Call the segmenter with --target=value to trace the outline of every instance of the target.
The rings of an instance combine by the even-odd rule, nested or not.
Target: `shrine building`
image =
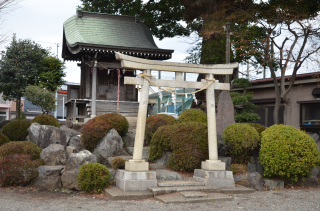
[[[96,102],[95,109],[96,107],[95,115],[99,115],[117,111],[118,80],[120,83],[119,90],[120,108],[119,113],[128,118],[136,118],[138,114],[138,91],[134,85],[130,85],[124,84],[124,76],[132,77],[136,77],[136,70],[125,69],[121,69],[120,61],[116,60],[115,53],[117,52],[140,58],[151,60],[166,60],[172,57],[173,50],[162,49],[158,48],[154,41],[152,34],[149,28],[140,21],[139,14],[134,17],[129,16],[113,15],[102,13],[87,12],[77,9],[77,14],[65,21],[63,25],[63,35],[62,58],[66,61],[72,61],[77,62],[80,69],[79,73],[80,79],[80,86],[68,86],[67,99],[65,104],[67,111],[67,120],[83,122],[85,118],[92,116],[92,101]],[[118,71],[120,68],[120,80],[118,77]]]

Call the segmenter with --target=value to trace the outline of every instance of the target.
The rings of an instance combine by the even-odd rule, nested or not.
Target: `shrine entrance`
[[[142,157],[148,103],[149,93],[149,88],[151,84],[159,87],[163,90],[167,91],[164,87],[188,88],[201,89],[199,90],[207,89],[206,94],[207,101],[208,133],[209,159],[202,162],[201,169],[196,169],[194,173],[194,178],[205,182],[206,186],[210,186],[230,188],[234,188],[235,186],[232,171],[225,171],[225,163],[218,160],[218,153],[216,127],[215,101],[214,90],[230,90],[230,83],[219,83],[219,81],[214,79],[214,75],[232,75],[234,68],[238,68],[238,63],[210,65],[203,65],[180,63],[156,61],[152,61],[138,58],[126,55],[120,53],[116,53],[116,59],[121,61],[121,68],[142,70],[143,73],[134,77],[124,77],[124,84],[137,85],[142,85],[138,111],[138,115],[134,148],[133,159],[126,162],[125,166],[125,170],[119,170],[117,177],[117,186],[121,189],[131,191],[146,190],[150,187],[156,186],[157,182],[155,172],[149,172],[149,163],[144,161]],[[175,80],[167,80],[157,79],[151,75],[151,70],[166,71],[175,72]],[[202,79],[201,82],[191,82],[182,80],[184,71],[186,73],[193,73],[206,74],[206,79]],[[185,94],[183,93],[177,93],[170,91],[173,95],[173,100],[176,94]]]

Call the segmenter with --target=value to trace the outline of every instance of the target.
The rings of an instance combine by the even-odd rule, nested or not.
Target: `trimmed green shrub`
[[[108,113],[110,114],[106,114],[98,116],[92,119],[82,126],[81,132],[82,132],[81,140],[87,150],[93,151],[96,146],[101,138],[107,134],[111,129],[115,129],[119,134],[121,136],[123,136],[128,132],[129,124],[126,118],[121,115],[117,113]]]
[[[32,123],[39,123],[41,125],[48,125],[60,128],[60,124],[58,120],[54,117],[50,115],[44,114],[43,115],[39,115],[35,117],[32,121]]]
[[[171,142],[172,144],[172,134],[176,131],[173,131],[175,125],[169,125],[165,126],[159,127],[152,137],[150,144],[149,153],[149,160],[153,162],[154,162],[162,156],[163,156],[166,151],[172,151]]]
[[[10,154],[0,159],[0,184],[3,186],[22,185],[22,186],[30,184],[32,180],[38,177],[38,173],[37,169],[40,165],[44,165],[44,161],[40,159],[38,160],[32,160],[30,159],[30,155],[18,154]]]
[[[207,114],[203,111],[199,109],[189,109],[184,111],[180,114],[180,115],[178,119],[179,123],[188,122],[200,122],[207,123]]]
[[[304,132],[291,126],[283,125],[274,125],[266,129],[262,134],[260,156],[259,155],[260,161],[265,170],[264,171],[264,176],[269,177],[274,176],[278,176],[290,182],[298,182],[299,177],[303,177],[308,175],[312,169],[318,165],[320,161],[320,155],[315,141],[308,135]]]
[[[255,128],[256,130],[259,134],[261,137],[261,133],[266,130],[266,127],[258,123],[245,123]]]
[[[25,119],[21,120],[16,120],[12,121],[4,126],[2,129],[2,133],[6,135],[9,139],[11,141],[25,141],[27,136],[28,136],[28,132],[27,130],[30,126],[32,121]]]
[[[125,161],[124,159],[120,157],[118,157],[114,158],[111,162],[111,166],[114,168],[112,169],[124,169],[125,167]]]
[[[41,148],[35,144],[31,142],[25,141],[12,141],[1,146],[0,149],[0,158],[3,157],[13,154],[21,154],[30,155],[30,159],[33,160],[41,159],[40,158]]]
[[[233,163],[235,164],[231,164],[230,171],[232,171],[234,175],[241,174],[247,174],[248,172],[247,165],[245,164],[237,164]]]
[[[0,147],[4,144],[10,142],[9,138],[7,136],[0,132]]]
[[[97,163],[89,163],[82,165],[78,173],[77,177],[77,181],[79,185],[85,193],[92,193],[94,192],[99,193],[103,192],[105,188],[109,185],[109,182],[111,175],[107,167],[101,164]]]
[[[171,155],[168,162],[168,167],[174,170],[183,171],[192,171],[197,168],[201,168],[201,161],[208,159],[208,139],[207,124],[199,122],[188,122],[174,125],[160,127],[152,137],[150,149],[149,154],[149,159],[154,161],[163,155],[165,151],[172,151],[175,156]]]
[[[228,146],[228,152],[235,164],[236,163],[243,164],[246,159],[248,159],[251,152],[257,146],[260,139],[259,134],[256,130],[256,129],[249,125],[245,123],[236,123],[234,124],[228,125],[223,132],[222,137],[224,139],[224,143]]]
[[[172,125],[177,123],[177,120],[173,117],[169,115],[163,114],[157,114],[155,115],[149,116],[146,121],[146,126],[145,135],[146,143],[150,143],[151,140],[153,135],[159,127],[167,125]]]

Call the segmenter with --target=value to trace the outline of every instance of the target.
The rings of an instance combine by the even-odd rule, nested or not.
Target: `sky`
[[[3,22],[0,29],[2,33],[7,31],[8,37],[7,42],[0,44],[0,51],[5,50],[5,47],[9,45],[12,38],[12,34],[15,33],[18,39],[30,39],[36,42],[45,48],[51,48],[51,52],[55,55],[57,54],[57,43],[58,45],[58,55],[61,60],[61,51],[63,31],[63,24],[67,19],[76,14],[76,9],[78,5],[81,5],[81,1],[77,0],[47,0],[43,1],[39,0],[23,0],[16,9],[3,17],[1,17]],[[161,41],[155,38],[155,41],[159,48],[167,49],[171,49],[175,51],[173,54],[172,59],[168,60],[174,62],[183,62],[183,59],[189,54],[185,53],[190,46],[187,42],[187,38],[167,38]],[[76,62],[66,62],[66,70],[65,68],[66,75],[65,80],[69,82],[73,82],[80,83],[80,68],[78,67]],[[168,78],[172,76],[167,73]]]

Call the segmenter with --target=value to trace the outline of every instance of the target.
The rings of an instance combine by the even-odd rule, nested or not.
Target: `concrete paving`
[[[218,193],[207,193],[207,195],[206,197],[188,198],[185,197],[179,193],[174,193],[172,194],[163,195],[159,196],[155,196],[155,199],[166,204],[171,203],[198,203],[205,202],[224,201],[231,201],[233,198],[230,196],[224,194]]]

